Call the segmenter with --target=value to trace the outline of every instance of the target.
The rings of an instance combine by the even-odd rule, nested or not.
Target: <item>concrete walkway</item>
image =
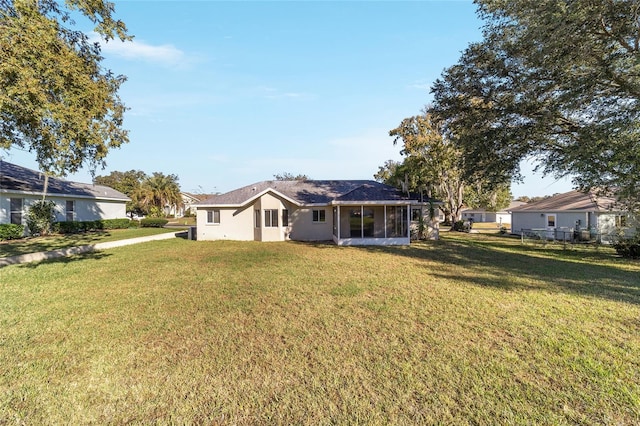
[[[152,241],[170,239],[178,237],[187,232],[185,231],[167,233],[122,240],[98,243],[90,245],[86,245],[44,252],[30,253],[22,255],[0,258],[0,267],[16,264],[36,262],[70,256],[118,247]]]

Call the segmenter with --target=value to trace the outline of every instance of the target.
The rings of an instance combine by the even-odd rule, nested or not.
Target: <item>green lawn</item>
[[[104,242],[120,240],[152,235],[169,232],[175,232],[179,229],[165,228],[131,228],[127,229],[107,230],[104,231],[42,237],[28,238],[18,240],[0,241],[0,258],[30,253],[48,251],[67,248],[77,246],[94,244]]]
[[[140,244],[47,263],[10,266],[0,269],[0,424],[156,423],[255,424],[639,424],[640,420],[640,262],[617,259],[609,248],[571,249],[520,244],[519,240],[480,234],[443,233],[443,240],[404,247],[344,248],[321,244],[283,243],[199,242],[177,239]]]

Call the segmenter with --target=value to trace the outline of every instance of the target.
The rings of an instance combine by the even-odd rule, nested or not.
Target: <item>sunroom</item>
[[[333,241],[338,245],[406,245],[410,244],[411,205],[405,201],[370,202],[358,203],[333,201]]]

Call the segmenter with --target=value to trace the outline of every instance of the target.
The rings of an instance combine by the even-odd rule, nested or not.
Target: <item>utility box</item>
[[[196,226],[192,226],[188,228],[188,232],[187,239],[190,240],[197,240],[197,228]]]

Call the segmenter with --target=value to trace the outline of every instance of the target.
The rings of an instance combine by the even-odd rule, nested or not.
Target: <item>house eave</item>
[[[47,197],[65,198],[84,199],[98,201],[110,201],[127,202],[132,200],[130,198],[126,198],[104,197],[99,196],[83,195],[68,193],[55,193],[49,192],[45,193],[36,191],[24,191],[14,190],[0,189],[0,193],[5,194],[13,194],[25,196],[40,197],[44,196]]]
[[[340,201],[334,200],[329,204],[337,206],[346,205],[406,205],[410,205],[421,204],[416,200],[366,200],[344,201]]]

